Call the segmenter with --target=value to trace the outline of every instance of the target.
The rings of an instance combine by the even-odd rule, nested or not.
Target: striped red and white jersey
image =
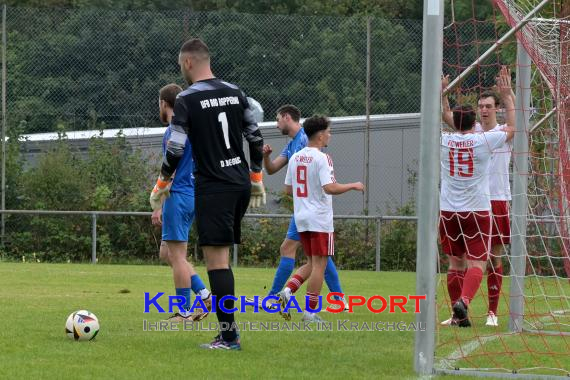
[[[306,147],[293,155],[289,161],[285,183],[287,185],[291,185],[293,190],[294,210],[294,217],[298,232],[310,231],[317,232],[334,232],[332,196],[325,193],[323,186],[335,182],[333,163],[330,156],[313,147]]]

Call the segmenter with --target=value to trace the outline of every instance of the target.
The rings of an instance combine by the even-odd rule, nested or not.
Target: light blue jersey
[[[286,157],[288,162],[292,155],[306,147],[308,144],[308,139],[306,133],[302,127],[297,133],[293,139],[288,143],[280,154],[281,157]]]
[[[306,133],[302,127],[297,133],[293,139],[288,143],[280,154],[281,157],[286,157],[288,162],[294,153],[296,153],[304,148],[308,145],[308,139]],[[293,216],[290,221],[289,227],[287,233],[286,238],[291,240],[300,241],[300,237],[297,230],[294,218]]]
[[[183,156],[176,170],[170,192],[170,197],[166,198],[163,204],[163,213],[162,236],[162,241],[175,241],[184,242],[188,241],[188,236],[194,217],[194,177],[193,173],[194,167],[191,145],[188,139],[186,141]],[[162,149],[163,156],[166,154],[167,145],[171,134],[170,125],[166,130],[163,138]]]

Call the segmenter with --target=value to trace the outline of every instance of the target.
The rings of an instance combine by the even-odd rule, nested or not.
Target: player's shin
[[[217,296],[216,297],[218,303],[226,296],[234,296],[235,292],[234,277],[231,268],[226,269],[219,269],[209,270],[208,273],[212,294]],[[216,314],[219,322],[228,328],[226,329],[222,329],[221,334],[224,341],[229,342],[233,341],[237,338],[237,333],[235,329],[235,323],[234,313],[225,312],[224,310],[230,310],[234,308],[234,302],[232,299],[226,298],[223,303],[223,307],[218,306],[216,309]]]

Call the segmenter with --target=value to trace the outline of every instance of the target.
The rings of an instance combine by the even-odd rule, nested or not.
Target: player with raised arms
[[[504,252],[504,246],[510,244],[510,230],[509,203],[511,196],[509,176],[512,151],[512,141],[508,141],[494,151],[491,159],[490,168],[488,172],[489,180],[489,190],[491,202],[492,227],[491,246],[491,252],[487,268],[488,310],[486,326],[498,326],[498,319],[497,312],[502,286],[503,273],[502,256]],[[497,111],[502,101],[505,111],[505,124],[514,127],[516,119],[514,106],[515,100],[515,95],[512,90],[510,72],[506,66],[502,66],[496,81],[496,91],[485,91],[478,97],[478,109],[480,123],[476,123],[474,130],[478,132],[485,132],[502,129],[506,126],[497,123]],[[447,97],[442,98],[444,109],[443,119],[449,126],[453,128],[453,118]],[[461,288],[464,274],[459,272],[452,274],[448,286]],[[444,325],[450,325],[454,317],[440,323]],[[442,86],[446,88],[448,79],[444,77]]]
[[[515,130],[509,126],[501,130],[479,133],[475,132],[475,111],[469,105],[457,107],[453,112],[455,133],[442,133],[441,142],[441,180],[439,234],[443,252],[449,256],[448,281],[448,289],[453,311],[452,324],[467,328],[471,325],[468,315],[469,305],[479,288],[490,251],[491,221],[491,207],[489,191],[489,178],[488,173],[493,152],[512,139]],[[449,286],[455,273],[465,273],[462,286]]]

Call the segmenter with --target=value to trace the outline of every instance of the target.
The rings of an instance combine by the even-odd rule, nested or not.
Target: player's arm
[[[359,182],[344,184],[337,183],[334,174],[334,170],[332,160],[327,154],[325,158],[319,160],[319,176],[321,184],[323,188],[324,192],[330,195],[337,195],[342,194],[351,190],[361,191],[365,190],[363,184]]]
[[[443,90],[448,86],[449,82],[449,75],[444,75],[446,76],[442,76],[442,82],[441,87],[442,95],[442,120],[449,128],[454,129],[453,113],[450,107],[448,96],[443,94]]]
[[[255,115],[254,111],[250,106],[244,94],[245,105],[242,129],[242,133],[249,145],[250,159],[250,166],[251,170],[250,177],[252,188],[251,187],[250,207],[258,207],[263,204],[266,204],[266,195],[264,186],[262,180],[263,144],[263,138],[259,128],[255,119]]]
[[[352,190],[364,192],[364,185],[360,182],[356,182],[354,183],[341,184],[339,183],[330,183],[323,186],[325,193],[332,195],[337,195],[345,193]]]
[[[271,175],[277,172],[283,168],[287,163],[287,157],[280,155],[271,161],[270,156],[272,152],[272,147],[268,144],[263,145],[263,166],[265,167],[267,174]]]
[[[501,130],[504,132],[506,132],[507,135],[506,140],[507,142],[512,140],[514,137],[515,131],[515,127],[511,127],[511,126],[507,124],[508,125]]]
[[[516,122],[515,103],[515,98],[514,94],[512,90],[511,82],[510,71],[506,66],[502,66],[499,75],[496,79],[496,83],[500,98],[502,103],[505,108],[505,122],[508,127],[515,127]]]
[[[166,179],[170,178],[176,170],[179,163],[183,156],[190,127],[187,107],[183,97],[178,97],[175,103],[173,116],[171,122],[171,134],[166,147],[166,152],[163,159],[161,170],[161,176]]]
[[[151,221],[152,225],[161,226],[162,224],[162,208],[157,208],[159,209],[153,210],[151,217]]]
[[[292,167],[291,163],[290,163],[287,168],[287,170],[285,180],[285,193],[288,195],[293,195],[292,184],[292,177],[291,173]]]
[[[250,166],[252,172],[259,173],[262,171],[263,153],[263,138],[254,116],[254,113],[247,102],[244,111],[244,122],[242,126],[242,133],[249,145],[250,157]]]
[[[186,106],[183,98],[177,98],[174,109],[174,114],[171,123],[171,134],[166,147],[166,151],[164,155],[159,177],[152,191],[149,199],[152,209],[155,210],[162,207],[162,203],[164,198],[169,196],[169,186],[171,178],[176,170],[179,163],[183,156],[189,129],[188,117]]]
[[[493,152],[494,151],[501,148],[503,143],[510,141],[514,136],[515,128],[507,125],[500,130],[495,129],[484,133],[484,135],[488,145],[489,151]]]

